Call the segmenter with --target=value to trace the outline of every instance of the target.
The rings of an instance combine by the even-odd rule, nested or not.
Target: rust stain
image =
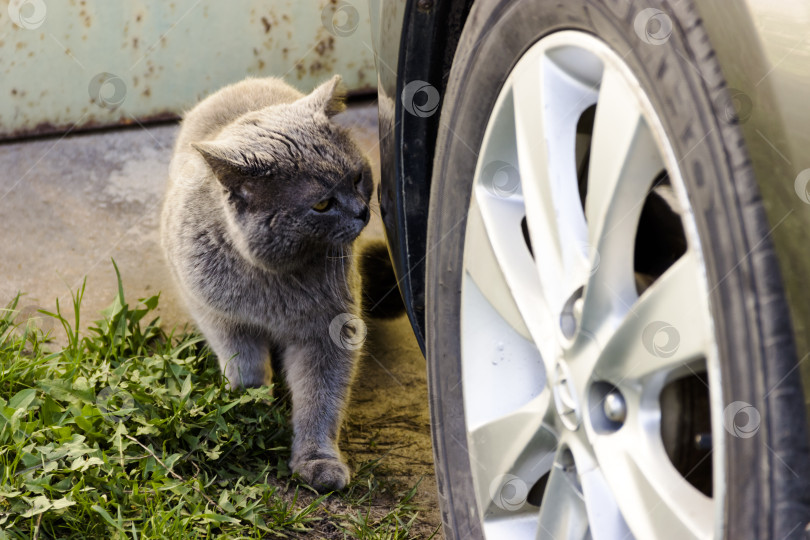
[[[261,19],[262,25],[263,23],[265,33],[268,33],[272,27],[271,23],[269,22],[267,18],[263,16]]]
[[[326,39],[323,39],[319,41],[315,48],[316,53],[321,56],[325,55],[329,51],[334,51],[334,38],[331,36]]]
[[[136,121],[128,117],[120,119],[116,122],[96,120],[92,118],[77,127],[70,123],[62,124],[56,124],[49,122],[42,122],[32,126],[24,126],[9,132],[0,132],[0,141],[6,141],[37,136],[63,134],[68,132],[73,133],[112,128],[123,126],[136,125]],[[152,123],[172,121],[177,121],[181,117],[175,112],[163,111],[157,113],[138,117],[137,121],[144,125]]]
[[[85,26],[85,27],[90,28],[92,25],[92,19],[88,13],[83,9],[81,9],[79,14],[81,19],[82,19]]]
[[[310,63],[309,71],[311,75],[317,75],[319,71],[321,71],[324,67],[324,66],[320,61],[316,61],[311,64]]]

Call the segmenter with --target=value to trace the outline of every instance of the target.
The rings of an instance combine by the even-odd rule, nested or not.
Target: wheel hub
[[[578,429],[581,420],[580,409],[580,401],[576,392],[573,378],[569,369],[565,361],[561,359],[557,362],[554,377],[554,381],[552,387],[556,409],[562,423],[568,430],[575,431]]]

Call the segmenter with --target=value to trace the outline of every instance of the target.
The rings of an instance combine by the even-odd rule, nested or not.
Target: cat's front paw
[[[335,458],[321,458],[299,462],[294,468],[294,472],[298,474],[304,482],[311,486],[321,493],[343,489],[348,483],[350,479],[350,472],[346,464]]]

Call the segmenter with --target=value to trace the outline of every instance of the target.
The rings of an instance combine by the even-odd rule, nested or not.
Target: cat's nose
[[[364,206],[359,212],[356,216],[357,219],[363,221],[364,223],[368,222],[369,216],[369,210],[367,206]]]

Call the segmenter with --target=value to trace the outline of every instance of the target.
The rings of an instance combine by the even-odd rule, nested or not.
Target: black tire
[[[692,1],[661,2],[656,6],[668,14],[673,23],[673,33],[664,45],[649,45],[636,38],[634,16],[649,5],[631,1],[566,0],[483,0],[476,2],[468,18],[454,60],[444,102],[433,170],[428,233],[426,312],[426,340],[436,473],[446,538],[483,538],[467,450],[461,384],[459,313],[465,228],[477,155],[495,101],[512,67],[527,48],[545,35],[560,29],[578,29],[595,35],[619,53],[637,77],[664,124],[680,164],[703,247],[721,363],[723,402],[745,401],[761,412],[762,423],[756,438],[761,444],[727,435],[725,537],[736,539],[792,538],[802,536],[810,517],[807,427],[788,310],[763,208],[740,130],[733,122],[724,121],[719,105],[727,100],[726,85]]]

